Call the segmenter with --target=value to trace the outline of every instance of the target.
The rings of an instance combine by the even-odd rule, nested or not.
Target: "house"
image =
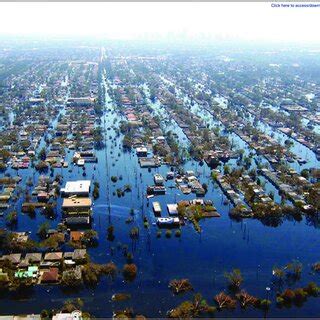
[[[85,197],[89,196],[90,191],[91,181],[89,180],[79,180],[77,181],[68,181],[66,184],[65,188],[61,188],[61,194],[65,196],[78,196]]]
[[[29,261],[25,259],[22,259],[18,265],[18,268],[25,269],[29,267]]]
[[[47,271],[44,271],[41,278],[41,283],[53,283],[58,282],[59,276],[59,272],[58,268],[51,268]]]
[[[70,234],[70,240],[74,242],[80,242],[83,236],[84,232],[78,231],[71,231]]]
[[[91,199],[87,197],[83,198],[77,198],[73,197],[75,198],[68,198],[63,200],[62,208],[65,213],[66,214],[70,214],[88,215],[91,213],[91,209],[92,203]]]
[[[44,103],[45,101],[45,99],[43,98],[37,98],[33,97],[29,99],[30,104],[33,105],[39,105]]]
[[[136,153],[138,157],[146,157],[147,155],[148,150],[147,149],[146,147],[137,147],[136,149]]]
[[[50,253],[46,253],[44,257],[44,261],[58,261],[62,260],[63,253],[61,252],[48,252]]]
[[[44,191],[40,191],[37,196],[37,199],[40,203],[41,201],[44,202],[48,201],[50,196],[49,195],[48,193]]]
[[[63,212],[64,210],[65,220],[67,224],[88,224],[90,223],[90,219],[91,209],[92,202],[90,198],[66,198],[68,199],[64,199],[62,206]]]
[[[29,266],[27,270],[19,270],[16,272],[15,273],[15,278],[32,278],[34,279],[38,277],[39,273],[39,271],[38,266]]]
[[[86,249],[75,249],[73,253],[72,259],[75,261],[81,261],[86,260]]]
[[[10,260],[12,264],[19,264],[21,260],[21,254],[11,254],[8,256],[9,262]]]
[[[41,315],[39,314],[32,314],[28,315],[17,315],[19,316],[12,315],[8,315],[0,316],[0,320],[41,320]]]
[[[165,142],[165,137],[163,136],[158,136],[156,139],[157,143],[162,144],[166,143]]]
[[[90,106],[94,104],[95,100],[94,98],[88,97],[69,97],[67,101],[67,106]]]
[[[13,235],[14,236],[13,240],[19,243],[23,243],[27,241],[29,237],[27,233],[25,232],[14,232]]]
[[[63,258],[65,259],[63,260],[71,260],[73,257],[73,252],[64,252]]]
[[[27,253],[25,257],[25,260],[29,261],[29,263],[37,263],[37,264],[41,262],[42,257],[42,253]]]
[[[157,173],[157,174],[154,175],[154,181],[156,185],[163,185],[164,183],[164,178],[161,176],[163,175],[161,175]]]
[[[169,215],[178,215],[178,205],[176,204],[167,204],[167,208]]]
[[[58,313],[55,315],[53,315],[52,320],[80,320],[82,319],[82,315],[81,311],[76,310],[71,313]]]

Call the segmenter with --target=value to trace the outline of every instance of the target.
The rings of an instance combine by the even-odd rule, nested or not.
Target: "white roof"
[[[167,207],[169,214],[178,214],[178,210],[177,209],[178,205],[176,204],[167,204]]]
[[[91,182],[90,180],[80,180],[76,181],[68,181],[66,184],[65,188],[62,188],[61,191],[67,193],[81,193],[85,192],[89,193]]]

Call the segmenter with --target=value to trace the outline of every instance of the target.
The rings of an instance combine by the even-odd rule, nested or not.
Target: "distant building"
[[[136,149],[136,153],[138,157],[146,157],[148,152],[147,148],[145,147],[137,147]]]
[[[52,317],[52,320],[82,320],[82,312],[77,310],[76,310],[71,313],[58,313]]]
[[[67,105],[70,106],[91,106],[95,103],[95,99],[90,97],[82,97],[74,98],[76,97],[72,97],[67,100]]]
[[[41,98],[30,98],[29,101],[31,105],[40,105],[44,103],[45,101],[45,99]]]
[[[8,315],[0,316],[0,320],[41,320],[41,316],[40,314],[34,315],[36,314],[31,314],[29,315]]]

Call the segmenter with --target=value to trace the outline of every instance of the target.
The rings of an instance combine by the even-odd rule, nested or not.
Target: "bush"
[[[123,275],[125,279],[125,280],[130,281],[134,280],[137,274],[137,266],[135,264],[131,263],[132,264],[125,264],[122,271]]]
[[[98,182],[94,182],[94,187],[93,191],[92,195],[93,193],[93,198],[96,199],[99,197],[99,184]]]
[[[175,235],[177,237],[181,237],[181,230],[176,230]]]
[[[295,296],[295,302],[299,304],[306,300],[306,299],[308,295],[309,294],[302,289],[304,288],[297,288],[294,290]]]
[[[284,300],[286,302],[292,302],[295,298],[295,293],[294,291],[290,289],[286,289],[282,294],[281,296]]]
[[[12,211],[7,215],[6,220],[7,225],[11,225],[9,226],[16,224],[18,220],[18,215],[16,211]]]
[[[290,276],[296,279],[299,279],[301,275],[302,269],[302,263],[296,260],[293,260],[291,263],[287,264],[288,276]]]
[[[320,272],[320,262],[317,262],[312,265],[312,270],[315,272]]]
[[[139,237],[139,228],[137,227],[133,227],[130,231],[130,238],[134,240],[138,239]]]
[[[260,301],[259,308],[263,310],[268,310],[270,308],[271,302],[271,301],[267,299],[264,299]]]
[[[279,296],[276,298],[276,302],[278,306],[282,306],[283,305],[285,301],[284,300],[281,296]]]
[[[116,183],[118,180],[117,176],[111,176],[111,181],[114,183]]]
[[[306,291],[308,295],[313,296],[318,296],[319,292],[320,292],[320,288],[315,284],[317,283],[311,282],[304,288],[305,293]]]

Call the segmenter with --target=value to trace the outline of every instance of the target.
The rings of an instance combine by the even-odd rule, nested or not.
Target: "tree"
[[[76,310],[80,310],[82,309],[84,304],[82,300],[79,298],[71,300],[66,300],[63,305],[61,311],[62,312],[66,313],[70,313]]]
[[[98,182],[94,182],[93,197],[95,199],[97,199],[99,196],[99,184]]]
[[[244,290],[243,290],[235,296],[237,297],[237,298],[240,303],[240,305],[242,308],[246,308],[248,306],[253,306],[257,303],[258,299],[253,296],[249,294]]]
[[[226,163],[223,168],[224,170],[224,174],[229,174],[230,172],[230,168]]]
[[[56,250],[59,246],[61,242],[63,242],[60,235],[58,234],[52,234],[51,236],[46,239],[42,242],[40,243],[41,247],[44,247],[50,249]]]
[[[206,300],[202,298],[201,294],[197,294],[193,297],[193,301],[186,301],[182,302],[179,306],[169,311],[168,314],[170,318],[188,319],[193,318],[198,318],[201,314],[206,313],[214,313],[216,309],[213,307],[207,304]]]
[[[16,211],[12,211],[7,215],[6,220],[7,225],[11,226],[17,223],[18,219],[18,215]]]
[[[233,289],[238,289],[242,283],[243,282],[243,278],[239,269],[233,269],[232,271],[228,273],[226,271],[225,276],[229,283],[229,286]]]
[[[88,230],[86,230],[83,235],[81,240],[86,244],[90,244],[88,245],[95,243],[97,239],[97,235],[98,235],[96,231],[92,229]]]
[[[90,285],[94,285],[98,283],[102,275],[106,275],[112,278],[114,278],[117,272],[117,268],[115,264],[111,262],[109,264],[103,265],[93,263],[89,263],[83,266],[82,271],[83,280],[86,284]]]
[[[134,280],[136,276],[137,272],[137,266],[135,264],[131,263],[132,264],[125,264],[122,271],[123,275],[125,279],[125,280],[130,281]]]
[[[38,159],[44,161],[46,158],[46,150],[44,147],[39,151],[38,158]]]
[[[113,241],[115,237],[114,234],[114,227],[113,225],[109,225],[107,229],[107,238],[109,241]]]
[[[47,236],[48,231],[50,227],[50,224],[47,222],[45,222],[40,225],[38,230],[38,234],[41,239],[45,239]]]
[[[292,262],[287,264],[286,268],[288,273],[287,273],[289,277],[293,277],[295,279],[299,279],[301,275],[302,269],[302,263],[297,260],[293,260]]]
[[[139,228],[137,227],[133,227],[130,231],[130,237],[131,239],[136,240],[139,238]]]
[[[234,309],[236,306],[236,300],[233,299],[228,295],[223,292],[221,292],[214,297],[214,301],[216,302],[217,306],[220,310],[223,309]]]
[[[182,292],[186,292],[192,290],[193,290],[193,288],[189,280],[187,279],[174,279],[170,281],[169,286],[175,294],[178,294]]]
[[[63,286],[71,288],[75,288],[81,286],[82,282],[82,279],[79,279],[74,269],[71,269],[67,271],[64,271],[62,276],[61,283]]]

